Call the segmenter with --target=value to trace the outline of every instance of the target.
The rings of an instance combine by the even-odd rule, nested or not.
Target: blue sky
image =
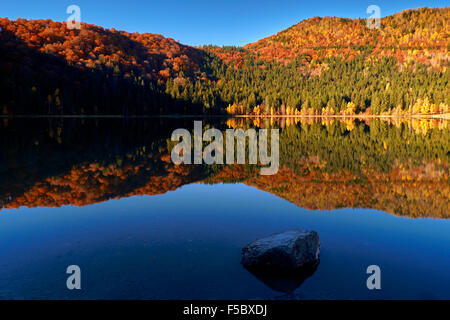
[[[443,7],[449,5],[449,0],[424,1],[414,0],[325,0],[308,1],[298,0],[167,0],[133,0],[123,1],[111,0],[107,1],[97,0],[44,0],[40,1],[32,0],[23,1],[17,0],[3,0],[0,4],[0,17],[35,19],[47,18],[58,21],[65,21],[69,15],[65,13],[67,6],[73,4],[80,6],[82,21],[102,26],[106,28],[114,28],[131,32],[148,32],[161,34],[179,41],[185,44],[194,45],[212,44],[221,45],[244,45],[276,33],[305,19],[315,16],[334,16],[354,18],[358,17],[367,18],[366,8],[370,5],[379,5],[382,17],[408,8],[427,7]]]

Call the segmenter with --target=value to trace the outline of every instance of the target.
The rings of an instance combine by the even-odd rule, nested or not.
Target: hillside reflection
[[[223,130],[230,128],[268,127],[280,128],[280,169],[275,176],[261,176],[257,167],[250,165],[173,165],[170,156],[172,131],[177,128],[192,130],[194,119],[67,119],[0,119],[0,208],[37,207],[58,207],[64,205],[83,206],[103,201],[136,195],[152,195],[161,194],[191,183],[243,183],[271,193],[307,209],[372,208],[403,216],[449,218],[449,204],[450,186],[449,181],[450,133],[447,120],[405,120],[389,121],[377,119],[364,120],[312,118],[308,119],[286,118],[203,120],[203,128],[213,127]]]

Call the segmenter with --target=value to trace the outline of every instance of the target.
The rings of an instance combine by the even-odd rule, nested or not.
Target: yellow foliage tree
[[[261,113],[261,107],[258,105],[253,108],[253,113],[256,115],[260,115]]]
[[[422,114],[426,114],[430,113],[430,104],[428,98],[426,97],[423,102],[421,108],[421,112]]]
[[[351,102],[348,102],[345,112],[347,114],[355,114],[356,110],[356,104],[350,101]]]

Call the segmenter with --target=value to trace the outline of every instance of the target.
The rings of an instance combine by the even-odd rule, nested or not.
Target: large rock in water
[[[294,272],[309,267],[313,267],[318,264],[320,253],[320,243],[318,234],[314,231],[308,231],[301,229],[293,229],[280,233],[274,234],[268,237],[257,240],[249,244],[242,249],[242,258],[241,262],[247,269],[280,273],[287,273]]]

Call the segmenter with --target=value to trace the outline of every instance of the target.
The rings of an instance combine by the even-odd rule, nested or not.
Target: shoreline
[[[358,114],[354,115],[272,115],[274,116],[268,115],[235,115],[230,117],[235,118],[345,118],[358,118],[362,119],[371,118],[377,118],[398,119],[433,119],[450,120],[450,114],[446,114],[440,115],[436,114],[424,115],[418,115],[420,114],[414,115],[363,115]]]
[[[408,119],[441,120],[450,120],[450,114],[435,114],[425,115],[421,114],[413,115],[366,115],[362,114],[348,115],[190,115],[174,114],[172,115],[132,115],[128,116],[120,115],[0,115],[0,118],[4,119],[21,118],[125,118],[129,119],[138,118],[295,118],[304,119],[313,118],[360,119],[380,118],[381,119]]]

